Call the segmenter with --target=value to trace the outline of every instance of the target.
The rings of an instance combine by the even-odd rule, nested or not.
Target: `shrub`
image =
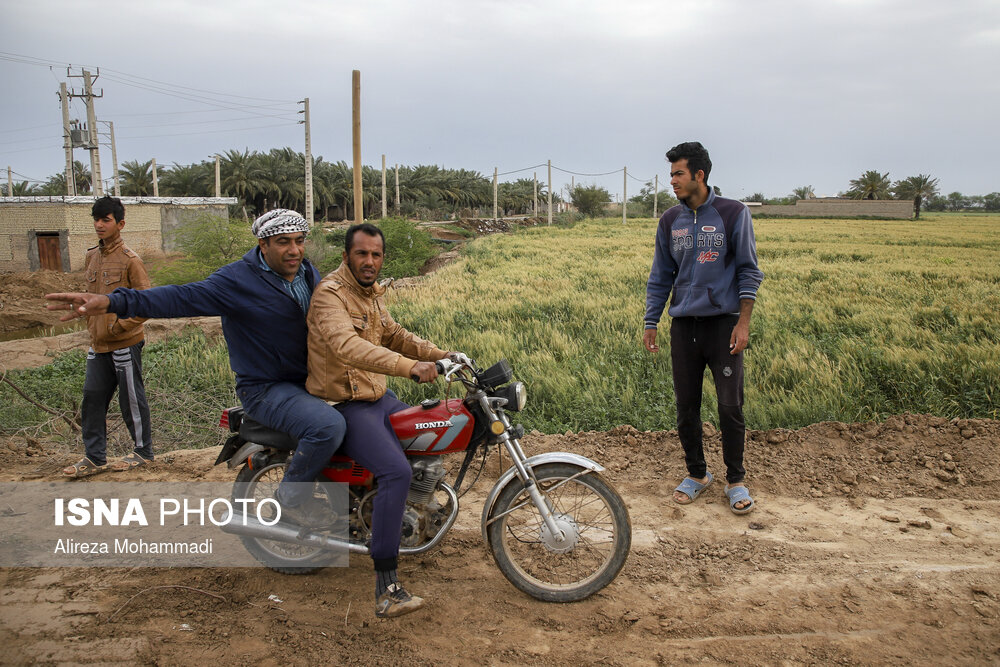
[[[203,213],[177,229],[174,236],[177,248],[184,256],[180,259],[153,272],[153,278],[156,284],[182,284],[204,279],[218,268],[241,257],[256,244],[256,239],[251,232],[249,225],[243,220],[227,218]]]

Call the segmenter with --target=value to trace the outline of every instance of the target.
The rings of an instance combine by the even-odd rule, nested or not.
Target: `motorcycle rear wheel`
[[[311,573],[323,568],[324,564],[315,562],[329,557],[329,552],[321,548],[248,536],[240,535],[239,538],[249,553],[262,564],[280,573],[298,575]],[[232,499],[243,498],[255,499],[255,506],[264,498],[272,498],[287,469],[287,463],[283,461],[269,464],[258,470],[251,469],[248,465],[244,465],[239,472],[234,483],[232,494]]]
[[[557,523],[569,538],[564,544],[554,541],[521,481],[514,478],[498,496],[492,511],[487,533],[490,549],[501,572],[518,589],[540,600],[555,602],[569,602],[583,599],[602,589],[615,578],[625,563],[631,545],[631,527],[628,513],[621,496],[597,473],[590,470],[568,481],[583,470],[578,466],[562,463],[551,463],[534,468],[539,489],[554,512]]]

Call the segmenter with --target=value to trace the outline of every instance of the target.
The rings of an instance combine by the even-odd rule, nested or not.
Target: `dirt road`
[[[1000,664],[1000,422],[903,415],[881,424],[818,424],[796,431],[752,432],[748,444],[749,481],[759,506],[745,518],[729,513],[718,482],[691,506],[670,503],[669,492],[683,474],[675,433],[643,433],[626,426],[608,432],[526,437],[528,452],[568,449],[608,465],[607,475],[628,502],[634,532],[632,552],[620,577],[592,599],[565,605],[541,603],[520,593],[503,579],[481,541],[478,520],[484,494],[498,474],[495,456],[475,489],[464,498],[459,523],[437,551],[400,562],[405,583],[430,602],[423,612],[389,622],[373,617],[371,562],[354,556],[351,565],[296,578],[261,569],[0,569],[0,634],[4,663],[199,664],[649,664]],[[0,443],[0,481],[43,479],[62,484],[57,471],[73,457],[40,443]],[[152,467],[132,472],[129,480],[229,479],[230,471],[211,468],[215,450],[167,453]],[[721,473],[719,437],[706,427],[710,467]]]

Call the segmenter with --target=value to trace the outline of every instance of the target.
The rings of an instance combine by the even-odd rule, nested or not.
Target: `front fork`
[[[518,438],[510,436],[512,425],[503,410],[498,409],[495,413],[497,418],[505,427],[503,432],[499,437],[511,458],[518,478],[523,482],[533,504],[538,511],[546,527],[555,538],[557,543],[565,542],[566,535],[556,522],[554,512],[548,500],[540,491],[532,469],[523,465],[527,458],[520,445]]]

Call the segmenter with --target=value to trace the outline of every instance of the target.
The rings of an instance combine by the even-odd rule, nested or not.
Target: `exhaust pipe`
[[[306,529],[279,523],[272,525],[266,525],[260,522],[256,517],[235,510],[231,520],[219,528],[225,533],[298,544],[305,546],[317,547],[325,550],[350,552],[368,554],[370,550],[363,545],[354,544],[346,540],[310,532]]]
[[[218,527],[225,533],[316,547],[326,550],[337,551],[346,550],[353,553],[371,554],[367,546],[350,542],[351,541],[315,533],[303,528],[280,523],[269,525],[263,524],[255,517],[234,508],[231,520],[226,524]],[[459,506],[457,494],[448,484],[441,483],[440,487],[449,497],[452,509],[449,515],[434,537],[429,542],[417,547],[401,547],[398,553],[409,555],[424,553],[435,547],[450,529],[456,520]]]

